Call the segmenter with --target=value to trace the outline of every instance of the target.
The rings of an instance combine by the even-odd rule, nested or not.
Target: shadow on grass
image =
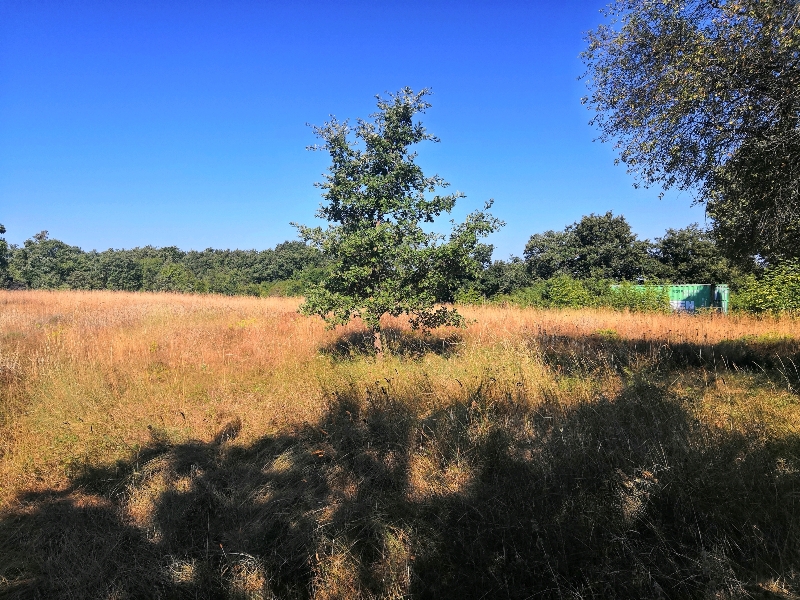
[[[739,433],[702,428],[667,387],[638,382],[611,398],[572,407],[491,398],[479,391],[435,414],[415,415],[406,399],[377,394],[367,401],[341,395],[318,423],[284,431],[243,447],[222,435],[216,442],[153,446],[133,461],[106,468],[88,466],[64,492],[28,494],[0,520],[0,595],[9,598],[317,598],[398,597],[433,598],[627,598],[784,597],[757,584],[772,581],[774,588],[796,586],[800,563],[798,492],[800,488],[800,437],[794,434],[767,442]]]
[[[446,357],[449,357],[456,353],[463,340],[462,335],[458,332],[441,335],[433,332],[427,333],[405,330],[398,328],[384,328],[382,334],[387,351],[394,355],[409,358],[416,359],[431,353]],[[367,330],[344,333],[335,341],[322,349],[323,354],[328,355],[338,360],[343,360],[375,354],[371,332]]]
[[[590,336],[579,336],[538,334],[529,338],[530,344],[541,353],[547,364],[562,372],[574,374],[587,374],[610,368],[619,372],[655,368],[662,371],[673,371],[693,367],[703,368],[711,373],[718,374],[726,372],[747,371],[766,376],[773,385],[800,394],[800,340],[750,336],[711,344],[698,341],[679,340],[675,341],[645,339],[621,339],[611,330],[604,330]]]

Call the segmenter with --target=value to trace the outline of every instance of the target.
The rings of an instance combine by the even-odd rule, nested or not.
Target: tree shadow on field
[[[457,353],[463,342],[463,336],[457,332],[443,334],[432,332],[410,331],[399,328],[388,327],[382,330],[383,338],[386,349],[391,354],[405,358],[418,359],[428,354],[434,354],[448,358]],[[375,355],[372,333],[366,330],[345,333],[341,335],[332,343],[322,348],[322,353],[338,360],[345,360],[357,357]]]
[[[765,377],[775,386],[796,394],[800,392],[800,341],[789,337],[752,336],[712,343],[682,339],[675,341],[642,338],[624,339],[617,336],[613,330],[604,330],[591,335],[550,335],[545,332],[528,337],[529,344],[540,352],[548,365],[560,372],[583,375],[611,368],[619,373],[652,369],[676,371],[690,367],[703,369],[713,376],[739,371],[755,373]]]
[[[248,446],[236,445],[234,432],[215,441],[153,446],[130,462],[102,468],[87,466],[63,492],[27,494],[0,519],[0,596],[11,598],[507,598],[776,597],[800,583],[800,506],[800,437],[794,433],[768,441],[702,427],[668,388],[634,382],[615,397],[569,407],[551,401],[532,405],[494,393],[487,382],[464,401],[454,401],[434,414],[414,414],[410,400],[376,392],[363,399],[342,392],[319,422],[265,437]]]

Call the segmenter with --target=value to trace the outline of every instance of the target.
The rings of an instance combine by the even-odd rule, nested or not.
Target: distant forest
[[[22,246],[0,244],[0,282],[5,288],[149,291],[167,291],[232,295],[276,296],[301,295],[308,284],[319,281],[325,274],[326,260],[320,250],[298,241],[287,241],[267,250],[220,250],[184,251],[174,246],[157,248],[148,246],[124,250],[87,251],[50,237],[45,230],[29,238]],[[462,289],[485,298],[511,293],[544,280],[566,276],[580,280],[692,283],[732,283],[744,273],[756,270],[755,263],[736,266],[723,257],[709,232],[694,224],[682,229],[668,229],[663,236],[652,241],[639,239],[624,217],[608,213],[599,215],[591,214],[559,231],[548,231],[532,235],[521,257],[512,256],[507,260],[492,260],[493,246],[485,244],[479,248],[482,270],[463,282]]]

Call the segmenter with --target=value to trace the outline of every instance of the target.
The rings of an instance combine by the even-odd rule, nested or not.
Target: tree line
[[[0,281],[5,288],[146,291],[164,291],[234,295],[301,295],[308,284],[319,282],[330,263],[318,249],[301,241],[287,241],[265,250],[226,250],[212,249],[184,251],[174,246],[88,251],[53,238],[43,231],[26,240],[23,245],[9,245],[0,237]],[[486,300],[564,275],[577,280],[603,280],[614,282],[732,283],[758,270],[755,263],[748,265],[735,264],[723,256],[709,232],[696,224],[680,229],[668,229],[663,236],[652,241],[638,238],[623,215],[609,213],[588,215],[559,231],[545,231],[531,236],[521,257],[512,256],[507,260],[492,260],[493,246],[479,243],[473,256],[481,266],[476,276],[463,276],[454,295],[442,289],[437,300],[446,301],[469,292]]]
[[[486,262],[485,267],[473,287],[482,297],[491,298],[500,294],[509,294],[537,283],[559,277],[568,277],[572,279],[613,282],[658,283],[737,283],[744,275],[759,270],[755,261],[733,262],[723,255],[710,232],[695,223],[680,229],[667,229],[664,235],[652,241],[638,238],[623,215],[615,215],[610,211],[603,214],[590,214],[560,231],[551,230],[532,235],[525,247],[522,257],[512,257],[506,261]]]
[[[21,246],[9,245],[0,237],[0,282],[5,288],[143,291],[166,291],[192,293],[214,293],[228,295],[292,295],[301,293],[303,285],[318,278],[324,262],[320,252],[299,241],[288,241],[266,250],[219,250],[185,251],[173,246],[159,248],[150,246],[127,249],[110,249],[103,251],[86,251],[59,240],[50,238],[47,231],[42,231],[24,242]]]

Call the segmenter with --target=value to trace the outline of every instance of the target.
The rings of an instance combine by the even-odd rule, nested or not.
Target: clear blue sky
[[[465,193],[455,218],[495,198],[495,214],[508,224],[490,240],[496,245],[495,259],[521,253],[531,233],[560,228],[591,212],[624,214],[640,237],[657,237],[666,229],[704,220],[702,207],[691,207],[691,196],[671,194],[659,201],[659,189],[635,190],[623,167],[615,166],[612,147],[595,142],[589,112],[581,105],[583,33],[600,23],[603,0],[359,2],[318,2],[160,1],[0,0],[0,221],[8,228],[7,240],[18,244],[40,230],[85,249],[175,245],[184,249],[223,248],[266,248],[296,236],[290,220],[311,224],[320,199],[313,185],[327,166],[326,154],[305,151],[315,140],[306,123],[322,124],[331,113],[340,118],[366,117],[374,108],[374,95],[407,86],[434,88],[425,125],[443,141],[420,149],[420,163]]]

